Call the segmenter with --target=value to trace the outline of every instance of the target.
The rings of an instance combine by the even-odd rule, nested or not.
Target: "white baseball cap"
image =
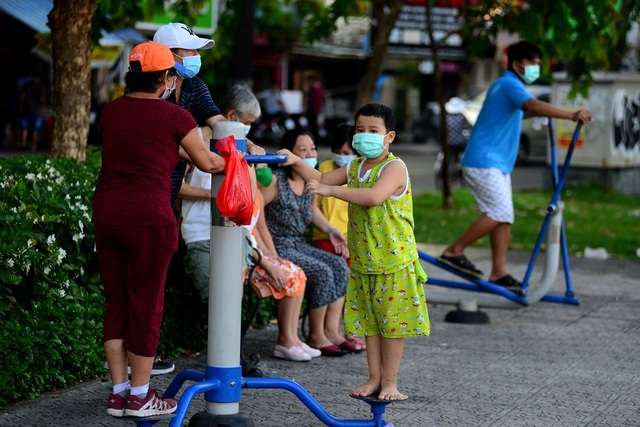
[[[453,97],[446,103],[445,104],[445,109],[447,113],[452,114],[462,114],[466,107],[466,103],[461,98],[457,97]]]
[[[169,23],[159,28],[154,35],[153,41],[164,44],[170,49],[174,48],[191,49],[202,50],[211,49],[215,44],[214,40],[210,39],[201,38],[196,35],[190,27],[185,24],[179,23]]]

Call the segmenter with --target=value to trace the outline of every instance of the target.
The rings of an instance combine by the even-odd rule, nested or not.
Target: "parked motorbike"
[[[253,124],[247,137],[256,144],[262,146],[278,146],[283,135],[289,130],[297,128],[307,128],[308,124],[307,117],[303,114],[288,114],[264,119],[260,118]]]
[[[462,173],[461,159],[464,152],[464,146],[462,147],[450,147],[450,159],[449,168],[450,180],[452,188],[464,186],[464,179]],[[444,159],[444,152],[442,149],[437,153],[434,165],[434,170],[435,186],[438,191],[443,191],[444,187],[442,172],[442,166]]]
[[[452,188],[464,186],[464,179],[462,173],[461,159],[471,132],[470,126],[468,122],[462,114],[448,114],[447,118],[448,124],[449,146],[450,156],[449,171],[451,186]],[[442,166],[444,159],[444,151],[441,149],[437,154],[434,164],[435,186],[438,191],[442,191],[444,187],[442,173]]]

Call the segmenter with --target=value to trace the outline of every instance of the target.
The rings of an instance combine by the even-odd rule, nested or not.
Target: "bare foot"
[[[371,379],[364,384],[352,390],[350,394],[354,396],[363,397],[369,396],[379,391],[380,389],[380,381],[375,381]]]
[[[397,385],[392,383],[393,384],[388,384],[382,387],[380,390],[378,397],[379,400],[386,400],[390,401],[399,400],[407,398],[407,396],[398,392]]]

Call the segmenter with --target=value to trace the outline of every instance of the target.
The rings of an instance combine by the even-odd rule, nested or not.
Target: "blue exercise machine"
[[[206,411],[197,413],[189,422],[189,427],[238,426],[254,427],[253,420],[247,415],[239,412],[242,388],[289,390],[322,422],[329,426],[348,426],[393,427],[382,419],[387,405],[395,401],[383,401],[372,398],[358,398],[371,406],[372,419],[340,419],[331,415],[299,383],[281,378],[259,378],[243,377],[240,363],[241,345],[241,323],[243,230],[221,218],[215,202],[215,197],[225,175],[216,174],[212,176],[212,214],[211,241],[225,243],[211,245],[210,262],[210,292],[208,318],[208,341],[207,364],[204,372],[189,370],[179,372],[163,394],[163,398],[175,398],[185,382],[190,381],[196,383],[187,387],[181,396],[175,413],[167,416],[125,419],[136,422],[137,427],[150,427],[159,421],[170,420],[170,427],[182,427],[193,397],[203,393],[206,403]],[[232,134],[236,140],[238,149],[247,151],[243,125],[238,122],[222,121],[214,124],[212,146],[216,140]],[[286,157],[272,154],[262,155],[246,155],[245,159],[250,163],[280,164],[286,161]]]
[[[240,227],[230,226],[221,219],[215,203],[215,197],[223,179],[223,175],[212,175],[212,216],[211,239],[215,242],[224,241],[226,245],[211,245],[209,328],[207,364],[204,372],[189,370],[179,372],[162,397],[174,398],[187,380],[195,383],[185,389],[179,401],[176,413],[166,416],[137,419],[126,417],[141,427],[150,427],[159,421],[170,420],[170,427],[182,426],[193,398],[199,394],[204,394],[207,410],[196,414],[190,421],[189,427],[232,426],[255,426],[250,417],[239,412],[242,388],[287,390],[291,392],[322,422],[329,426],[352,426],[393,427],[382,419],[386,406],[395,401],[382,401],[372,398],[359,398],[371,406],[372,419],[340,419],[333,416],[320,405],[309,392],[296,382],[281,378],[257,378],[243,377],[240,364],[241,284],[242,231]],[[449,289],[441,290],[426,289],[426,298],[431,303],[457,305],[466,318],[482,320],[482,313],[478,312],[478,307],[491,307],[513,309],[532,304],[540,300],[569,304],[580,304],[573,291],[569,269],[569,260],[562,214],[564,205],[559,196],[566,179],[572,154],[581,129],[580,123],[576,128],[565,158],[561,174],[557,174],[557,159],[550,119],[549,121],[551,156],[554,190],[523,281],[522,292],[510,291],[486,280],[470,278],[432,256],[419,250],[420,259],[465,279],[465,282],[440,279],[430,276],[427,285],[438,285]],[[240,148],[245,139],[242,123],[222,121],[214,126],[213,140],[234,134]],[[545,235],[547,244],[544,271],[538,285],[529,287],[529,283],[535,260],[541,249]],[[547,295],[557,275],[560,254],[563,260],[566,288],[565,295]],[[268,155],[261,156],[246,155],[247,162],[277,164],[286,160],[284,156]]]
[[[561,200],[560,195],[568,174],[571,158],[580,134],[582,124],[578,122],[569,145],[560,174],[559,175],[556,150],[551,118],[548,123],[552,177],[554,190],[550,201],[545,208],[546,213],[524,276],[521,290],[510,290],[483,279],[473,278],[442,262],[437,258],[419,250],[420,259],[438,267],[463,279],[462,281],[438,279],[430,274],[425,290],[428,303],[435,303],[456,305],[459,310],[448,313],[445,320],[457,323],[488,323],[488,316],[477,309],[482,307],[513,309],[543,301],[577,305],[581,302],[574,294],[570,273],[569,257],[563,218],[564,204]],[[541,251],[546,236],[546,249],[543,272],[538,285],[531,285],[531,276],[537,257]],[[564,276],[566,289],[563,295],[547,294],[556,279],[560,256],[563,262]],[[437,285],[448,289],[435,289],[430,285]]]

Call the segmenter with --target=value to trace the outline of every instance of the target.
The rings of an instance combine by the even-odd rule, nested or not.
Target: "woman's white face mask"
[[[160,98],[164,100],[168,99],[175,90],[177,77],[174,76],[173,80],[173,84],[171,88],[169,88],[165,83],[165,89],[163,93],[160,97]]]

